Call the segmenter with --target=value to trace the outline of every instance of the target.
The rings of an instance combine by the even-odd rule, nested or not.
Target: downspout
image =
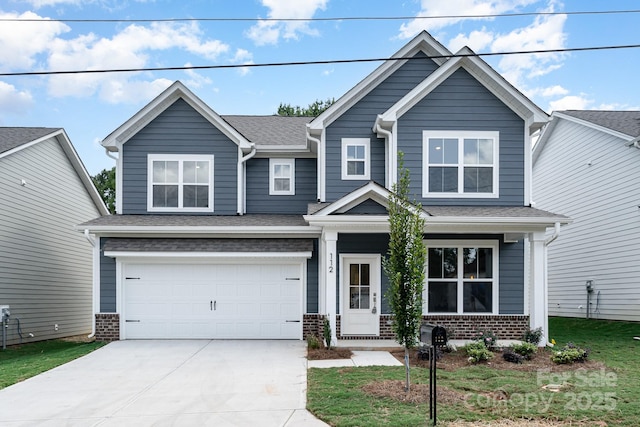
[[[315,143],[317,147],[317,172],[318,170],[317,177],[317,201],[323,201],[321,195],[322,194],[321,189],[321,184],[322,178],[321,180],[320,174],[322,173],[321,168],[321,154],[322,156],[321,149],[321,141],[319,138],[312,136],[307,128],[307,139]]]
[[[389,160],[388,171],[388,175],[386,181],[387,188],[391,189],[392,186],[395,181],[394,166],[395,166],[394,157],[393,153],[395,152],[394,148],[393,135],[391,131],[382,128],[380,121],[380,115],[376,120],[373,132],[379,135],[382,134],[385,139],[387,143],[388,151],[387,155]]]
[[[96,332],[95,315],[97,310],[96,309],[97,304],[96,303],[96,282],[95,271],[93,271],[92,278],[92,314],[93,312],[92,319],[92,332],[86,337],[89,339],[93,338]],[[88,229],[84,229],[84,235],[86,239],[87,239],[94,249],[92,252],[92,258],[96,259],[93,255],[96,246],[96,242],[94,238],[90,234]],[[96,262],[94,261],[92,264]]]
[[[238,215],[243,215],[245,212],[246,205],[245,207],[246,179],[246,172],[245,163],[250,159],[255,156],[256,152],[255,144],[251,144],[251,151],[246,155],[242,157],[242,152],[241,148],[238,148],[240,156],[240,160],[238,164],[237,172],[238,192],[238,203],[237,210]]]
[[[544,260],[544,301],[546,302],[544,311],[545,327],[545,333],[547,340],[546,346],[553,347],[553,345],[549,340],[548,317],[548,261],[547,257],[548,252],[547,248],[551,243],[557,239],[560,233],[561,227],[560,221],[554,224],[554,231],[552,235],[545,240],[544,245],[545,249]]]
[[[105,146],[105,151],[107,156],[116,161],[118,161],[118,157],[113,156],[107,148]]]
[[[632,140],[628,143],[627,142],[627,146],[632,147],[636,147],[634,148],[640,149],[640,137],[638,137]]]

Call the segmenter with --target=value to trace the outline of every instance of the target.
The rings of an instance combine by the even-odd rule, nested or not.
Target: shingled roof
[[[112,251],[135,252],[221,252],[225,253],[240,252],[260,252],[277,253],[300,252],[312,252],[314,242],[310,239],[288,239],[284,238],[268,239],[248,238],[244,239],[230,238],[194,238],[190,239],[178,238],[120,238],[118,239],[106,239],[103,249],[106,252]]]
[[[261,116],[231,115],[220,116],[248,140],[258,145],[279,146],[302,145],[306,145],[306,124],[313,120],[313,117],[278,116],[279,115]]]
[[[569,110],[565,111],[560,111],[560,113],[590,122],[603,127],[634,137],[640,136],[640,111],[611,111],[589,110]]]
[[[0,127],[0,154],[43,137],[61,129],[59,128],[31,127]]]

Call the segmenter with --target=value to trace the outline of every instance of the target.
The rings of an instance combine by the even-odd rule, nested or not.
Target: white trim
[[[426,198],[499,198],[499,144],[500,146],[499,132],[495,131],[434,131],[424,130],[422,134],[422,196]],[[428,141],[432,138],[458,139],[458,157],[456,166],[458,177],[458,192],[429,192],[429,152]],[[465,167],[464,158],[464,139],[468,138],[487,139],[493,140],[492,187],[492,193],[486,193],[464,192],[464,171]],[[451,163],[451,167],[455,166]]]
[[[214,155],[163,154],[147,154],[147,212],[214,212]],[[178,186],[178,207],[153,207],[153,174],[154,176],[153,164],[157,161],[174,161],[178,162],[178,181],[174,184]],[[208,207],[204,208],[192,207],[183,207],[184,198],[183,191],[184,186],[188,184],[184,182],[183,172],[184,170],[184,162],[209,162],[208,187]]]
[[[116,303],[116,308],[115,313],[119,313],[119,339],[121,340],[125,339],[125,322],[126,314],[124,309],[125,305],[124,303],[123,284],[123,273],[122,260],[116,259],[115,267],[116,267],[115,275],[116,281],[116,293],[115,297]]]
[[[123,156],[124,155],[120,154],[116,161],[116,193],[115,208],[117,214],[123,214]],[[118,143],[118,150],[122,154],[122,144]]]
[[[525,119],[525,128],[523,133],[524,143],[524,193],[523,206],[530,206],[533,199],[532,184],[532,156],[533,148],[531,135],[528,131],[531,125],[531,119]]]
[[[424,299],[425,303],[424,310],[424,314],[429,315],[498,315],[499,313],[499,249],[500,245],[499,241],[494,239],[478,240],[436,240],[426,239],[423,241],[427,250],[427,260],[425,276]],[[490,280],[492,283],[492,312],[464,312],[464,283],[474,279],[464,279],[462,260],[462,253],[458,250],[457,261],[458,277],[449,279],[439,279],[442,281],[457,281],[457,312],[428,312],[428,285],[429,281],[428,272],[428,248],[439,248],[437,247],[450,248],[491,248],[493,252],[492,255],[492,262],[493,276]],[[478,278],[478,282],[487,282],[489,279]]]
[[[370,150],[370,138],[341,138],[341,176],[342,180],[369,180],[370,178],[371,157]],[[359,175],[348,173],[348,165],[350,161],[353,162],[364,162],[364,173]],[[364,147],[364,158],[348,159],[348,151],[349,147]]]
[[[269,158],[269,195],[295,195],[295,158],[286,158],[288,159],[280,158]],[[276,179],[274,167],[278,165],[289,166],[289,177],[277,177],[280,179],[287,178],[289,181],[289,190],[275,190],[275,179]]]
[[[312,257],[312,252],[144,252],[122,251],[108,251],[103,254],[108,257],[119,259],[142,258],[153,258],[196,259],[208,259],[212,258],[225,259],[254,259],[258,258],[273,259],[277,258],[290,259],[296,259],[301,258],[308,259]]]

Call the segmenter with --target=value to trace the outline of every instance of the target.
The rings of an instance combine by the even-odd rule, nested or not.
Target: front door
[[[341,335],[362,335],[379,336],[380,303],[381,299],[380,290],[381,263],[379,255],[344,255],[341,262],[342,270],[342,302]]]

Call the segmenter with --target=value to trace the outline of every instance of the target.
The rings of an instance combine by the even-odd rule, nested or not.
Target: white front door
[[[342,300],[341,335],[362,335],[379,336],[380,303],[381,299],[380,290],[381,264],[380,255],[342,255],[341,260],[342,273],[341,278]]]

